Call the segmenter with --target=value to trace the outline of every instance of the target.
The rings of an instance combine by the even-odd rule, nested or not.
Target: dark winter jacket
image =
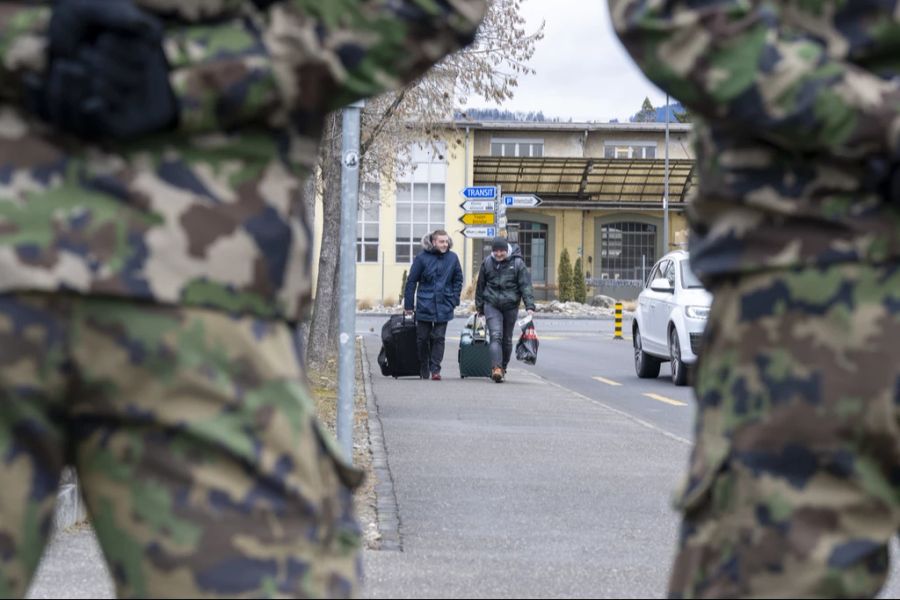
[[[415,296],[416,321],[447,322],[453,319],[455,307],[459,305],[462,288],[463,276],[459,260],[456,254],[449,250],[442,254],[433,246],[430,234],[422,237],[423,251],[416,257],[411,268],[404,293],[405,310],[414,310],[413,300]]]
[[[525,263],[518,245],[510,244],[507,258],[502,261],[497,261],[492,254],[485,259],[479,272],[476,293],[476,308],[479,313],[483,313],[485,304],[489,304],[501,310],[507,310],[518,307],[520,300],[524,301],[526,309],[535,310],[534,296],[530,273]]]

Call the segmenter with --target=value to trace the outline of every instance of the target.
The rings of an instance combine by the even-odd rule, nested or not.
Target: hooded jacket
[[[463,276],[458,256],[452,250],[452,237],[447,253],[442,253],[433,245],[431,234],[426,234],[421,241],[424,250],[415,258],[407,280],[404,296],[405,310],[412,310],[414,306],[413,299],[415,298],[416,321],[447,322],[453,319],[455,307],[459,305],[462,288]]]
[[[476,308],[479,313],[483,313],[485,304],[489,304],[500,310],[507,310],[519,307],[520,300],[524,302],[526,309],[534,311],[535,307],[531,277],[518,244],[509,244],[507,258],[502,261],[497,261],[491,253],[483,262],[479,272],[476,294]]]

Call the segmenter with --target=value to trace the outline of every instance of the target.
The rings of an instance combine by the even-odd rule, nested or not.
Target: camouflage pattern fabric
[[[347,597],[358,592],[360,531],[352,513],[350,486],[358,483],[359,474],[342,466],[333,447],[316,424],[315,409],[300,378],[289,326],[282,322],[226,315],[213,310],[145,305],[122,300],[36,295],[0,295],[0,597],[23,597],[50,531],[58,480],[64,464],[75,464],[89,512],[121,597]]]
[[[900,264],[877,266],[861,264],[814,269],[804,268],[744,277],[717,287],[696,382],[698,413],[688,483],[678,503],[684,514],[679,551],[670,581],[670,597],[873,597],[883,583],[889,565],[887,543],[900,527],[900,326]]]
[[[684,517],[680,549],[669,586],[672,597],[854,597],[875,595],[888,567],[886,543],[900,525],[900,356],[896,344],[900,321],[900,201],[888,193],[890,166],[900,162],[900,2],[859,0],[717,1],[609,0],[616,33],[649,78],[683,102],[695,118],[698,187],[689,203],[691,266],[715,297],[695,383],[699,408],[688,484],[678,503]]]
[[[887,200],[880,193],[885,163],[900,160],[900,2],[865,0],[710,1],[609,0],[614,26],[626,48],[651,80],[683,102],[695,118],[698,189],[687,210],[692,229],[690,244],[692,268],[707,285],[720,276],[804,265],[821,266],[847,262],[883,262],[900,260],[900,202]]]
[[[312,169],[325,116],[332,109],[412,80],[446,54],[471,41],[486,8],[485,0],[330,0],[283,0],[269,3],[231,0],[140,0],[138,4],[166,20],[164,49],[171,65],[171,80],[181,110],[178,130],[133,143],[90,146],[56,133],[20,110],[22,78],[46,68],[46,40],[43,36],[50,15],[47,2],[0,2],[0,291],[59,291],[129,298],[294,320],[301,318],[311,290],[311,235],[300,200],[300,182]]]

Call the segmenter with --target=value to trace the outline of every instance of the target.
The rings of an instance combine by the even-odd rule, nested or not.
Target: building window
[[[654,159],[656,156],[656,144],[643,142],[625,142],[621,143],[609,142],[604,145],[604,157],[616,159]]]
[[[599,270],[601,279],[617,279],[637,281],[645,281],[648,272],[656,262],[657,230],[656,225],[637,222],[617,222],[603,225],[601,229],[600,263]]]
[[[520,221],[509,224],[518,226],[518,241],[524,260],[530,271],[533,282],[541,284],[546,283],[547,279],[548,253],[547,249],[548,225],[540,223],[525,221]]]
[[[421,250],[421,238],[426,234],[437,229],[446,229],[445,200],[446,162],[444,158],[446,152],[420,148],[416,146],[412,152],[413,164],[412,172],[398,176],[396,196],[396,263],[409,263]]]
[[[544,143],[542,139],[515,139],[493,138],[491,142],[491,156],[500,157],[542,157]]]
[[[397,217],[396,262],[401,263],[409,263],[421,250],[421,239],[427,233],[445,226],[445,183],[402,183],[397,185]]]
[[[356,243],[357,249],[357,262],[364,263],[379,262],[379,215],[380,209],[379,184],[366,182],[360,186],[360,204],[358,210],[357,235]]]

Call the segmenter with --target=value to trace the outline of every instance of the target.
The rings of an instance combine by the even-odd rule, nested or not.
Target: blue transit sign
[[[498,195],[498,191],[497,186],[472,186],[464,188],[461,192],[462,196],[468,199],[480,199],[484,200],[491,199],[489,200],[495,199]]]

